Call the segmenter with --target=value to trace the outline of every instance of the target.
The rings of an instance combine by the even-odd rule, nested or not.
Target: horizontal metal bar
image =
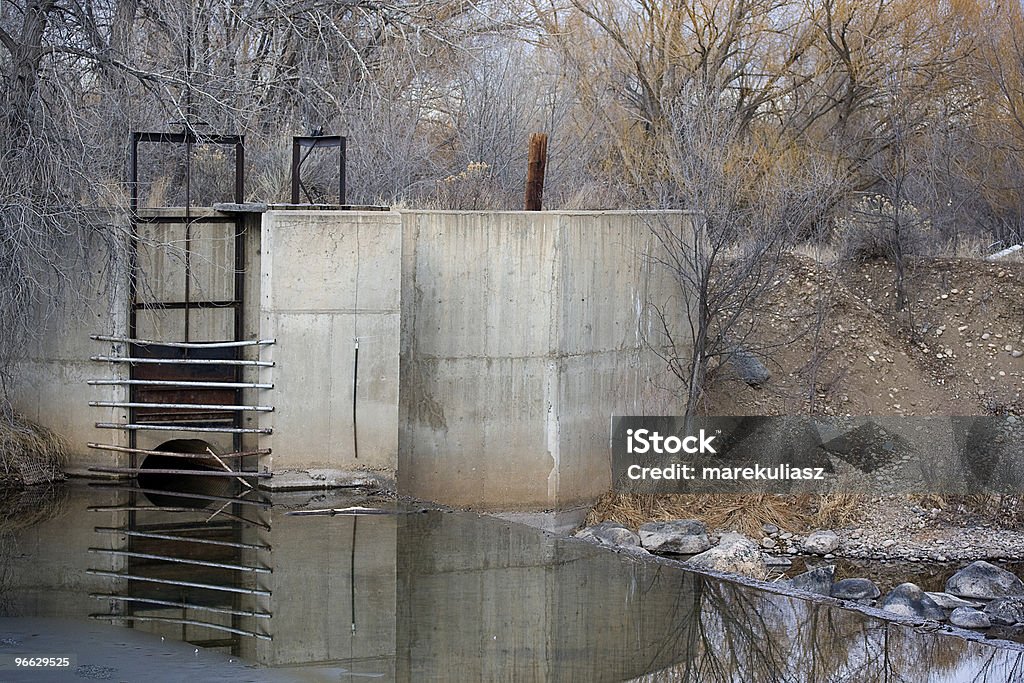
[[[104,549],[91,547],[87,551],[95,553],[162,561],[167,562],[185,564],[236,571],[266,574],[272,573],[271,569],[264,567],[256,567],[201,560],[181,558],[170,556],[115,549]]]
[[[173,585],[227,592],[270,597],[272,593],[268,590],[236,587],[168,579],[164,579],[104,570],[86,569],[87,574],[112,578],[134,580],[169,585]]]
[[[274,411],[274,407],[268,406],[234,405],[200,404],[178,403],[121,402],[113,401],[90,401],[89,406],[94,407],[155,408],[230,411],[270,412]]]
[[[116,452],[133,453],[147,455],[167,456],[185,458],[209,459],[209,454],[182,453],[175,451],[151,450],[104,444],[93,443],[91,442],[87,444],[89,448]],[[268,455],[272,452],[271,449],[255,449],[257,450],[235,452],[224,454],[216,454],[218,458],[224,459]]]
[[[248,611],[196,604],[135,596],[121,596],[113,594],[91,593],[89,597],[95,599],[120,601],[124,602],[149,603],[169,607],[175,607],[224,614],[257,618],[272,618],[271,614],[266,612]]]
[[[268,345],[276,343],[275,339],[257,340],[224,341],[218,342],[180,342],[149,340],[101,335],[91,335],[90,339],[97,341],[125,343],[141,346],[153,345],[180,348],[192,348],[196,349],[240,347],[245,346]]]
[[[243,428],[187,426],[174,423],[167,423],[162,425],[150,424],[95,423],[95,428],[108,429],[118,429],[128,431],[179,431],[209,433],[222,433],[243,434],[247,433],[262,434],[272,434],[272,428]]]
[[[208,215],[190,216],[187,221],[183,215],[170,215],[138,215],[134,218],[134,222],[138,224],[225,224],[233,223],[238,219],[234,216],[226,215]]]
[[[211,388],[224,389],[239,388],[272,389],[274,384],[256,383],[228,382],[175,381],[171,380],[88,380],[87,384],[95,386],[159,386],[185,388]]]
[[[271,547],[267,545],[250,544],[246,543],[199,538],[169,534],[148,532],[110,527],[94,527],[95,532],[126,536],[192,543],[271,552]]]
[[[274,475],[270,472],[263,472],[227,471],[212,470],[206,471],[202,470],[153,468],[111,467],[94,466],[87,468],[89,472],[131,474],[179,474],[185,476],[193,476],[259,478],[270,478]]]
[[[202,627],[228,632],[243,636],[252,637],[264,640],[271,641],[273,637],[266,635],[225,626],[194,620],[165,617],[146,616],[138,615],[112,615],[90,614],[90,618],[98,620],[119,621],[144,621],[181,624]]]
[[[133,141],[143,143],[179,143],[208,144],[228,146],[244,144],[244,135],[214,134],[205,134],[192,130],[179,133],[139,131],[132,133]]]
[[[234,308],[242,303],[236,300],[226,300],[224,301],[157,302],[134,302],[133,307],[137,310],[172,310],[195,309],[221,309]]]
[[[186,358],[176,359],[150,358],[99,356],[93,356],[89,359],[95,361],[118,363],[147,364],[167,364],[210,365],[252,366],[265,367],[272,367],[276,365],[274,361],[242,360],[233,359],[227,360]]]
[[[98,505],[86,507],[87,511],[104,512],[129,512],[134,511],[138,512],[149,511],[195,513],[209,514],[211,511],[208,507],[204,508],[165,506],[123,505]],[[261,528],[269,531],[271,527],[267,524],[249,519],[218,509],[208,521],[219,515],[231,520]]]
[[[114,484],[109,484],[93,482],[89,483],[90,487],[108,491],[150,493],[159,494],[163,496],[229,503],[235,503],[267,509],[272,508],[272,503],[260,500],[250,500],[240,497],[220,496],[209,494],[190,493],[160,489],[140,487],[133,481],[130,486],[121,486]],[[246,489],[245,494],[250,492],[254,489]]]

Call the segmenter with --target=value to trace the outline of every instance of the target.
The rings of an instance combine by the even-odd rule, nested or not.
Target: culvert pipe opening
[[[193,507],[206,507],[208,499],[200,498],[187,498],[176,494],[191,494],[201,496],[235,496],[245,487],[240,480],[231,475],[233,469],[230,463],[222,459],[210,443],[199,439],[174,439],[163,443],[153,450],[176,453],[181,455],[147,455],[139,466],[140,472],[137,477],[140,487],[155,492],[145,494],[154,504]]]

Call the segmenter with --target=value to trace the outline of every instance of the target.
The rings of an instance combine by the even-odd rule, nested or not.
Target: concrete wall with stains
[[[403,211],[401,418],[399,448],[399,490],[408,495],[457,505],[506,510],[563,510],[588,504],[610,488],[609,420],[612,414],[674,414],[674,396],[663,387],[662,367],[643,341],[650,332],[649,304],[670,305],[679,291],[653,261],[654,228],[667,224],[689,230],[689,217],[680,213],[598,212],[475,212]]]
[[[273,428],[273,434],[260,438],[260,446],[273,449],[266,463],[275,474],[267,484],[272,487],[324,486],[369,481],[393,487],[398,461],[398,427],[401,246],[401,219],[397,213],[382,211],[286,211],[264,213],[262,231],[260,337],[277,340],[263,355],[276,364],[260,375],[275,386],[259,399],[276,409],[260,416],[259,426]]]

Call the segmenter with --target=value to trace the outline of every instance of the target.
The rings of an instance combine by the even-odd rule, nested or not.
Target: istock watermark
[[[708,417],[694,418],[660,417],[613,417],[611,427],[613,488],[625,493],[819,493],[849,491],[877,495],[900,493],[955,495],[986,493],[1024,493],[1024,420],[999,417]]]

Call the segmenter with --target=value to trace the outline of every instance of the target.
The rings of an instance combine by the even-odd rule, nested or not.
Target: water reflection
[[[823,603],[811,603],[694,574],[490,518],[463,513],[423,512],[343,494],[244,495],[244,503],[219,494],[191,493],[193,504],[151,498],[142,490],[108,485],[70,488],[51,516],[3,526],[0,616],[92,617],[233,654],[299,680],[358,680],[367,676],[398,681],[779,681],[1024,681],[1021,650],[898,625]],[[347,507],[353,505],[390,506],[391,515],[294,516],[290,511]]]

